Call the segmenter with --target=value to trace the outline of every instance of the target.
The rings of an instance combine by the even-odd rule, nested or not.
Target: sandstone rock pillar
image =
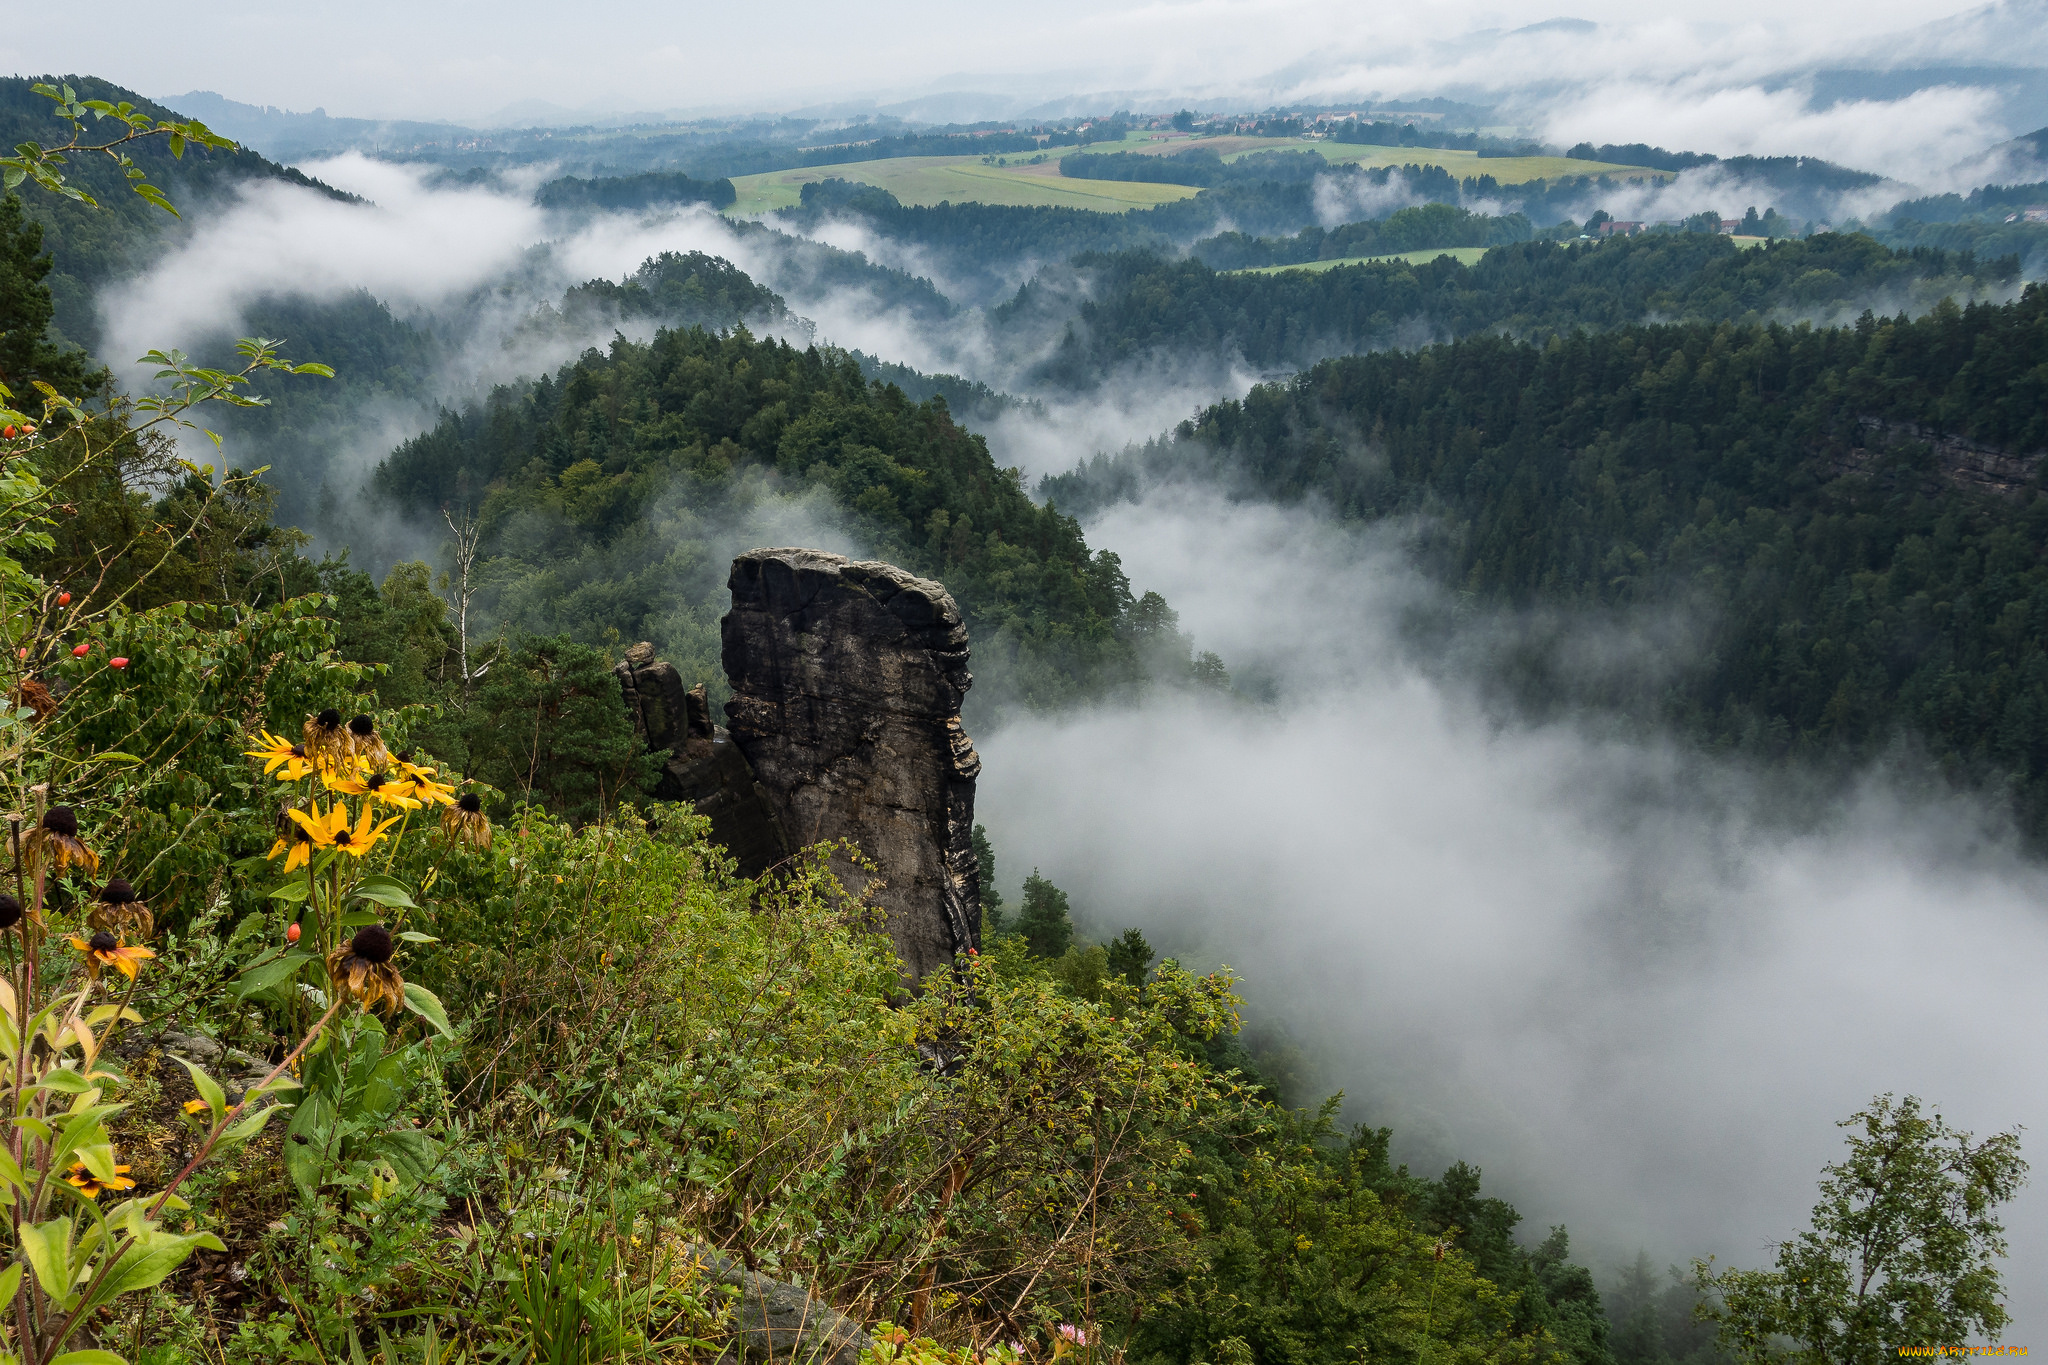
[[[887,913],[887,929],[913,979],[979,943],[980,873],[971,845],[974,787],[981,763],[960,722],[960,704],[970,684],[967,632],[957,606],[941,584],[917,578],[895,566],[802,549],[764,549],[741,554],[730,571],[731,612],[721,620],[723,665],[734,696],[725,707],[730,734],[791,839],[798,844],[848,839],[882,870],[875,898]],[[856,889],[867,880],[848,864],[838,869]]]

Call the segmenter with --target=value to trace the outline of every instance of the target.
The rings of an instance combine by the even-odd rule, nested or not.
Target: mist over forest
[[[2027,1178],[2048,1051],[2048,263],[2048,7],[2006,0],[1955,12],[1488,15],[1448,6],[1361,21],[1333,7],[1049,13],[942,41],[907,7],[893,48],[798,3],[783,35],[713,24],[696,52],[644,42],[651,14],[594,14],[625,54],[564,34],[552,76],[505,43],[545,26],[517,6],[458,63],[444,17],[416,16],[423,81],[402,83],[286,20],[271,37],[14,37],[0,96],[0,482],[13,500],[0,578],[14,668],[0,743],[15,826],[0,1052],[21,1130],[1,1164],[0,1360],[30,1365],[788,1360],[806,1365],[1336,1365],[1378,1358],[1467,1365],[1861,1365],[1906,1354],[2024,1346],[2048,1320],[2048,1204]],[[870,669],[847,698],[762,692],[775,669],[858,669],[868,599],[938,664]],[[775,724],[851,736],[791,798]],[[936,779],[910,834],[828,841]],[[921,724],[951,746],[934,780],[895,727]]]

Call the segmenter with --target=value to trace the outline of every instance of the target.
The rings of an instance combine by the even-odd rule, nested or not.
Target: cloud
[[[1097,935],[1136,925],[1161,949],[1243,971],[1255,1016],[1284,1024],[1358,1120],[1394,1124],[1398,1151],[1431,1171],[1453,1158],[1474,1160],[1534,1229],[1568,1223],[1578,1256],[1604,1271],[1646,1248],[1661,1262],[1717,1253],[1724,1264],[1763,1265],[1768,1245],[1805,1225],[1819,1168],[1841,1151],[1835,1124],[1879,1091],[1917,1092],[1977,1132],[2048,1122],[2048,1099],[2024,1082],[2048,1063],[2048,1010],[2034,986],[2048,966],[2047,878],[1987,811],[1875,770],[1847,790],[1760,774],[1662,740],[1618,737],[1588,725],[1505,722],[1459,678],[1416,660],[1397,624],[1410,609],[1443,605],[1407,564],[1394,527],[1356,534],[1314,516],[1185,492],[1109,513],[1088,526],[1091,541],[1118,550],[1136,588],[1164,591],[1201,647],[1277,681],[1277,702],[1266,710],[1177,700],[1017,722],[984,737],[979,815],[995,834],[1005,884],[1035,865],[1064,889]],[[2036,1189],[2010,1208],[2014,1341],[2048,1326],[2048,1296],[2025,1268],[2048,1259],[2048,1199]]]

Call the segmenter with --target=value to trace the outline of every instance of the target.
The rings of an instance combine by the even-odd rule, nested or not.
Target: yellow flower
[[[266,856],[272,860],[283,854],[287,855],[283,871],[288,874],[310,862],[310,856],[314,845],[311,837],[302,825],[295,823],[280,836]]]
[[[196,1098],[186,1102],[182,1107],[184,1113],[195,1116],[211,1112],[211,1107],[207,1101],[203,1099]]]
[[[455,785],[434,780],[434,768],[423,768],[401,761],[397,766],[413,781],[412,794],[424,803],[446,807],[455,804]]]
[[[111,966],[132,980],[137,977],[140,961],[155,957],[154,951],[142,946],[126,946],[112,933],[100,930],[89,941],[72,935],[69,940],[73,948],[84,954],[89,977],[92,981],[97,981],[103,969]]]
[[[298,781],[314,772],[314,764],[307,758],[304,746],[294,744],[284,737],[274,735],[262,729],[259,747],[244,752],[248,757],[264,759],[266,774],[275,773],[278,781]]]
[[[77,1189],[88,1198],[95,1199],[103,1192],[125,1190],[135,1188],[136,1182],[125,1175],[131,1168],[126,1163],[114,1166],[115,1174],[111,1180],[103,1181],[91,1173],[82,1161],[73,1163],[64,1177],[65,1182]]]
[[[422,802],[414,796],[415,783],[409,779],[376,772],[355,777],[327,781],[330,790],[352,795],[366,795],[378,802],[409,810],[421,809]]]
[[[351,829],[348,810],[344,802],[335,801],[324,814],[314,802],[310,813],[294,809],[287,813],[306,833],[315,847],[332,847],[356,857],[366,855],[384,835],[384,831],[400,819],[395,815],[373,826],[374,812],[371,803],[365,802],[355,826]]]

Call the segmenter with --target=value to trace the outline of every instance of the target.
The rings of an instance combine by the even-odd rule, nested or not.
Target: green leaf
[[[402,941],[417,943],[436,943],[442,941],[435,937],[418,931],[401,931],[397,936]]]
[[[23,1223],[17,1230],[20,1249],[45,1293],[68,1306],[70,1286],[68,1251],[72,1224],[68,1218],[58,1218],[42,1224]]]
[[[181,1057],[177,1060],[187,1069],[197,1093],[211,1108],[216,1122],[226,1111],[226,1093],[208,1073],[191,1061]]]
[[[353,895],[391,908],[418,908],[405,884],[395,878],[382,874],[373,874],[363,878],[355,887]]]
[[[19,1261],[8,1265],[4,1270],[0,1270],[0,1304],[10,1304],[14,1298],[23,1273],[23,1265]]]
[[[112,1352],[98,1349],[88,1349],[68,1352],[51,1359],[47,1365],[127,1365],[126,1359]]]
[[[181,1235],[151,1229],[122,1255],[95,1291],[95,1301],[103,1303],[123,1293],[151,1287],[161,1282],[197,1249],[226,1250],[219,1237],[209,1232]]]
[[[442,1003],[434,993],[424,987],[407,981],[403,988],[406,1008],[424,1018],[444,1036],[454,1037],[454,1032]]]
[[[279,1103],[265,1106],[246,1115],[229,1128],[223,1136],[223,1140],[233,1142],[243,1142],[252,1138],[266,1126],[273,1115],[292,1109],[292,1105]]]
[[[306,880],[296,878],[274,888],[266,894],[268,898],[273,898],[291,902],[299,902],[305,900],[310,891]]]
[[[245,999],[254,994],[288,982],[304,967],[315,960],[314,955],[296,949],[277,959],[251,969],[243,974],[237,988],[237,997]]]

